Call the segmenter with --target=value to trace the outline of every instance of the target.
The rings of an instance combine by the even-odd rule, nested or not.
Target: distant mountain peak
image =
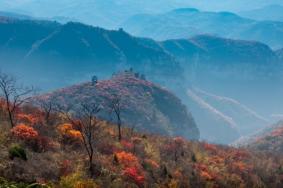
[[[177,8],[179,9],[175,9],[171,12],[180,13],[192,13],[201,12],[197,9],[195,8]]]

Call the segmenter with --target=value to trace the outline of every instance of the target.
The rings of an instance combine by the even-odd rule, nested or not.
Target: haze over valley
[[[36,183],[52,187],[63,187],[69,184],[86,187],[88,182],[93,187],[150,187],[154,186],[177,187],[230,187],[234,185],[238,187],[281,187],[283,163],[281,159],[283,144],[282,139],[283,101],[283,2],[279,0],[258,0],[247,2],[243,0],[162,1],[96,0],[64,0],[60,1],[48,0],[18,0],[14,1],[0,0],[0,120],[3,125],[0,130],[0,173],[0,186]],[[38,174],[39,166],[46,167],[47,160],[58,161],[49,168],[42,168]],[[25,161],[25,167],[20,165],[21,160]],[[32,160],[39,160],[38,167]]]

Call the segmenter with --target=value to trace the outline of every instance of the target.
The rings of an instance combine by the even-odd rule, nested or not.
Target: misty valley
[[[76,0],[64,1],[42,1],[30,0],[15,2],[4,0],[0,4],[0,188],[16,187],[23,188],[78,188],[123,187],[197,188],[270,187],[279,188],[283,186],[283,33],[283,2],[274,0],[270,1],[258,0],[245,6],[245,1],[217,2],[199,1],[145,1],[143,6],[137,2],[108,0],[88,1],[80,2]]]

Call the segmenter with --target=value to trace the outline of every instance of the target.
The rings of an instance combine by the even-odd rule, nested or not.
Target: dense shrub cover
[[[15,127],[11,129],[11,131],[12,135],[19,139],[26,141],[30,141],[36,139],[39,135],[37,131],[33,128],[28,126],[24,124],[20,124]]]
[[[49,122],[35,123],[30,118],[45,117],[39,109],[26,107],[20,110],[19,124],[11,129],[1,129],[1,137],[5,137],[0,143],[0,178],[0,186],[5,185],[26,187],[31,184],[35,186],[47,186],[56,188],[113,187],[166,187],[205,188],[209,187],[216,188],[229,188],[248,187],[263,188],[267,187],[276,188],[283,188],[283,160],[282,153],[272,153],[255,151],[251,149],[230,147],[195,141],[189,141],[181,137],[171,137],[137,132],[130,128],[123,127],[122,131],[123,135],[122,140],[116,139],[117,133],[116,125],[106,121],[95,119],[98,123],[91,135],[93,139],[89,140],[91,147],[94,151],[94,155],[90,163],[88,153],[83,141],[89,135],[86,129],[83,136],[77,122],[70,121],[67,117],[54,113]],[[274,130],[268,136],[274,138],[281,138],[281,130]],[[9,124],[6,120],[1,120],[1,125]],[[24,182],[15,184],[10,182]]]
[[[23,160],[27,160],[27,157],[26,152],[24,148],[17,144],[13,145],[12,145],[9,150],[9,158],[13,160],[15,158],[19,158]]]
[[[43,184],[49,184],[53,187],[151,187],[157,186],[162,187],[265,187],[281,187],[283,183],[283,161],[281,155],[274,155],[266,153],[259,153],[245,149],[238,149],[230,147],[197,142],[188,141],[180,137],[172,138],[154,135],[150,135],[140,134],[129,129],[123,128],[124,138],[119,142],[116,138],[117,131],[114,125],[104,122],[100,124],[99,130],[95,132],[95,137],[100,139],[93,143],[96,151],[93,163],[94,172],[94,176],[91,177],[88,171],[86,153],[83,147],[71,147],[78,143],[81,138],[78,130],[66,120],[58,117],[55,130],[50,124],[51,136],[46,138],[52,141],[54,148],[46,153],[33,153],[34,149],[28,151],[30,156],[37,156],[37,162],[30,159],[26,162],[19,164],[16,160],[8,161],[14,165],[5,168],[13,173],[5,173],[0,169],[0,176],[7,174],[5,178],[16,181],[18,180]],[[15,142],[29,140],[39,137],[41,133],[29,126],[21,124],[11,129],[11,138],[7,140]],[[18,145],[4,149],[9,153],[10,158],[18,158],[27,159],[26,151]],[[0,163],[0,166],[8,163],[7,159],[3,159]],[[62,142],[62,138],[67,139],[67,141]],[[52,164],[52,168],[48,167]]]

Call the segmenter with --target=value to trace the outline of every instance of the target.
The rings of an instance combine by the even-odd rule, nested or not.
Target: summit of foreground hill
[[[99,115],[103,119],[113,121],[113,117],[108,112],[112,110],[109,107],[113,96],[121,99],[122,111],[121,115],[123,124],[129,127],[134,127],[139,130],[153,133],[157,133],[165,135],[180,136],[190,139],[199,139],[199,131],[190,112],[187,109],[176,96],[167,90],[146,80],[144,75],[129,70],[112,75],[112,79],[98,81],[97,83],[87,82],[69,87],[41,96],[47,100],[54,100],[58,103],[66,106],[70,106],[84,102],[94,102],[102,106],[102,110]]]

